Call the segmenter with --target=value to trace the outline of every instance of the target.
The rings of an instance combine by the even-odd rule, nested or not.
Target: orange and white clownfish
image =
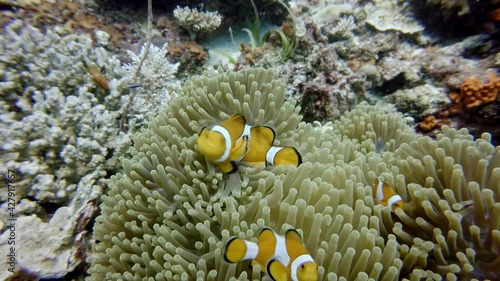
[[[388,183],[381,181],[376,177],[373,187],[372,191],[374,199],[376,204],[380,204],[384,206],[389,206],[393,212],[397,208],[403,208],[405,203],[401,196],[396,193],[395,191]]]
[[[247,124],[245,118],[240,114],[234,114],[227,119],[209,128],[205,127],[200,131],[197,143],[201,153],[210,161],[218,165],[224,173],[231,173],[236,171],[237,167],[236,163],[241,162],[254,165],[262,164],[273,165],[300,165],[302,161],[300,155],[296,149],[292,147],[277,147],[273,145],[275,137],[275,133],[273,129],[267,126],[251,126]]]
[[[317,265],[306,249],[298,232],[293,229],[288,230],[284,236],[278,235],[270,228],[264,228],[259,235],[257,243],[247,241],[237,237],[231,238],[227,243],[224,252],[224,258],[227,262],[234,263],[244,260],[253,260],[252,263],[257,263],[262,269],[266,268],[269,277],[276,281],[318,281],[318,272]]]

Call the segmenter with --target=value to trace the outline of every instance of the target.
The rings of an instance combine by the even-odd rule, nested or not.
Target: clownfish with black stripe
[[[381,181],[376,177],[372,190],[373,196],[376,204],[380,204],[384,206],[389,206],[393,212],[397,208],[403,208],[405,203],[402,197],[398,194],[396,192],[388,183]]]
[[[211,127],[205,127],[200,131],[197,142],[200,151],[209,161],[214,163],[219,166],[224,173],[231,173],[237,171],[237,163],[241,162],[253,165],[265,164],[268,165],[292,165],[296,166],[300,165],[302,161],[300,153],[294,147],[278,147],[273,145],[276,134],[272,128],[268,126],[251,126],[247,124],[245,118],[240,114],[234,114],[227,119]]]
[[[252,263],[258,264],[262,269],[266,269],[269,276],[276,281],[318,281],[318,272],[317,265],[306,249],[298,232],[293,229],[288,230],[284,236],[278,235],[270,228],[264,228],[259,235],[257,243],[247,241],[237,237],[231,238],[227,243],[224,252],[224,258],[227,262],[234,263],[244,260],[253,260]]]

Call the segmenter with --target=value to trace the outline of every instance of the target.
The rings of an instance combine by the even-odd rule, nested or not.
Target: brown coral
[[[204,63],[208,58],[208,54],[202,46],[198,44],[194,41],[187,41],[181,43],[169,45],[167,48],[168,54],[169,59],[175,62],[179,62],[178,73],[193,73],[201,71],[202,67]]]
[[[498,93],[500,89],[500,77],[497,77],[495,73],[490,73],[489,78],[489,82],[484,84],[477,78],[474,77],[466,78],[462,84],[459,93],[453,92],[449,94],[450,99],[453,100],[456,105],[461,105],[464,109],[468,110],[473,109],[481,105],[495,101],[497,97]]]
[[[454,102],[453,106],[442,110],[433,115],[427,116],[423,121],[419,123],[419,129],[425,132],[430,132],[435,129],[440,127],[445,124],[450,126],[450,121],[449,117],[459,115],[472,121],[472,115],[482,111],[479,107],[493,102],[497,99],[500,88],[500,78],[494,73],[490,73],[488,83],[483,84],[480,79],[473,77],[466,78],[461,85],[459,92],[450,92],[448,95],[450,99]],[[481,120],[486,119],[484,114],[479,114],[481,116]]]

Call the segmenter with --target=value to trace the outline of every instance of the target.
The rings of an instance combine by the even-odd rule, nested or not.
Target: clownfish
[[[395,191],[388,183],[381,181],[376,177],[373,187],[372,191],[374,199],[376,204],[380,204],[384,206],[389,206],[393,212],[397,208],[403,208],[405,203],[401,196],[396,193]]]
[[[264,228],[259,235],[257,243],[247,241],[237,237],[233,237],[227,242],[224,253],[224,260],[230,263],[235,263],[244,260],[253,260],[252,264],[257,263],[262,269],[266,268],[269,277],[276,281],[318,281],[318,272],[317,265],[306,249],[302,241],[302,238],[296,230],[292,229],[288,230],[284,236],[278,235],[270,228]]]
[[[265,126],[251,126],[247,124],[245,118],[240,114],[234,114],[227,119],[209,128],[205,127],[200,131],[197,142],[200,151],[209,161],[218,165],[224,173],[231,173],[236,171],[237,167],[236,163],[241,162],[254,165],[264,164],[269,165],[292,165],[296,166],[300,165],[302,161],[301,156],[295,148],[291,147],[281,147],[273,146],[275,136],[275,132],[271,127]]]

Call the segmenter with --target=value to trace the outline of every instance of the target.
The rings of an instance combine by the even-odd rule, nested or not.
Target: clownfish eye
[[[301,269],[304,269],[305,267],[303,263],[301,266]]]

